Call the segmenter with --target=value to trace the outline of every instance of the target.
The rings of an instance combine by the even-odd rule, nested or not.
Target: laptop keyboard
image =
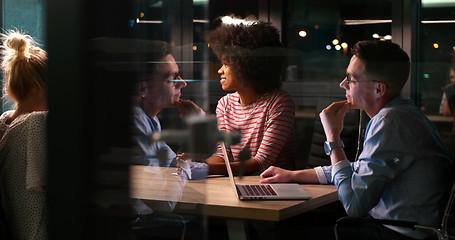
[[[238,185],[239,188],[243,188],[246,193],[251,196],[270,196],[277,195],[277,194],[270,185],[259,185],[255,184],[257,185]]]

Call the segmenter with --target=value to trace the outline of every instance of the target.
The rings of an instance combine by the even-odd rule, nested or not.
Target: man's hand
[[[205,116],[206,114],[204,110],[203,110],[193,102],[189,100],[179,99],[176,103],[175,101],[175,106],[177,107],[181,114],[181,117],[185,117],[191,114],[195,114],[201,116]]]
[[[288,170],[287,170],[277,167],[272,166],[267,169],[260,175],[261,177],[260,183],[269,183],[286,182],[290,182],[292,179],[293,172]]]
[[[350,109],[350,103],[346,101],[335,102],[330,105],[326,108],[319,114],[326,136],[327,141],[331,142],[340,139],[340,135],[344,125],[343,120],[346,114]]]

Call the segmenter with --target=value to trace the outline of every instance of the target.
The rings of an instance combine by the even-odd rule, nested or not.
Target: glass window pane
[[[392,6],[391,1],[332,1],[322,3],[318,1],[304,0],[286,1],[283,13],[283,42],[290,51],[288,70],[284,87],[292,92],[300,109],[314,108],[319,97],[344,97],[344,90],[338,87],[338,83],[344,78],[346,68],[350,59],[350,49],[357,41],[371,39],[391,40],[391,20]]]
[[[426,113],[431,115],[440,114],[440,107],[444,86],[450,82],[449,69],[454,62],[455,58],[455,31],[453,30],[455,26],[455,2],[445,1],[445,4],[429,4],[428,1],[422,1],[422,6],[420,12],[421,18],[419,32],[419,56],[419,66],[417,84],[420,93],[421,103]]]

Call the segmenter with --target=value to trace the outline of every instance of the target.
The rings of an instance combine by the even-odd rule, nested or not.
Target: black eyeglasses
[[[178,82],[183,81],[181,78],[179,80],[180,75],[177,75],[172,79],[167,80],[167,83],[170,84],[174,85],[175,86]]]
[[[171,77],[173,78],[166,81],[169,83],[173,83],[175,85],[177,82],[182,81],[182,78],[180,74],[180,69],[181,69],[179,65],[179,69],[178,73],[175,74]]]
[[[375,82],[379,83],[382,81],[376,80],[352,80],[349,75],[345,75],[347,76],[345,77],[346,81],[348,84],[360,82]]]
[[[346,80],[348,84],[352,83],[363,82],[375,82],[379,83],[382,81],[374,80],[367,80],[361,81],[346,79]]]

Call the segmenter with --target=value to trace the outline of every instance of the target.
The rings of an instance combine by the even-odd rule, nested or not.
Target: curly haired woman
[[[209,32],[208,39],[210,46],[222,64],[218,72],[220,76],[220,81],[223,91],[236,91],[226,95],[219,100],[216,110],[219,131],[228,132],[240,131],[241,138],[239,143],[230,146],[234,161],[230,164],[234,173],[251,174],[259,173],[271,166],[278,166],[288,169],[294,169],[293,142],[293,127],[295,115],[295,105],[290,95],[280,89],[285,65],[285,60],[278,30],[269,23],[253,20],[241,19],[230,16],[221,17],[221,25]],[[209,174],[227,174],[220,148],[219,150],[205,161],[209,164]],[[242,170],[240,160],[245,161]]]

